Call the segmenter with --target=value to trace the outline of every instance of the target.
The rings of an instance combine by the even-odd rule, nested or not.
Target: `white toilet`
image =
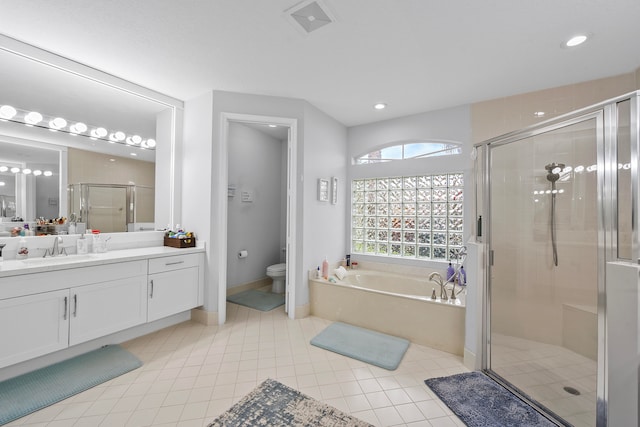
[[[272,287],[271,291],[274,293],[285,293],[286,269],[286,263],[281,263],[279,264],[275,264],[267,267],[266,275],[273,279]]]

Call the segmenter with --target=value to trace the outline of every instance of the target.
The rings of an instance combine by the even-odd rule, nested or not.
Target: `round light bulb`
[[[106,135],[107,137],[108,132],[105,128],[101,127],[97,127],[99,128],[96,128],[91,131],[91,135],[96,138],[104,138]]]
[[[53,175],[52,171],[47,171],[49,170],[43,172],[43,174],[44,176],[49,177]]]
[[[155,148],[157,143],[156,142],[155,140],[150,138],[146,140],[146,146],[150,148]]]
[[[0,166],[0,172],[4,172],[8,171],[8,167],[6,166]]]
[[[86,132],[88,128],[87,125],[81,122],[78,122],[71,126],[70,129],[72,133],[78,134]]]
[[[34,176],[38,176],[42,175],[42,171],[40,170],[34,170],[33,173]]]
[[[28,113],[25,117],[25,122],[30,125],[35,125],[39,123],[43,120],[43,116],[39,113],[34,111]]]
[[[568,40],[565,44],[568,47],[574,47],[579,45],[583,43],[587,40],[587,36],[585,35],[577,35]]]
[[[6,185],[4,181],[0,181],[0,186],[5,186]]]
[[[576,173],[580,173],[584,171],[585,167],[581,165],[577,166],[574,170]]]
[[[385,109],[387,105],[386,103],[377,103],[374,105],[374,109],[379,110]]]
[[[20,172],[20,168],[17,167],[13,167],[9,170],[13,173],[17,173]]]
[[[125,140],[126,136],[124,132],[120,131],[119,131],[114,134],[115,138],[117,141],[121,141]]]
[[[30,174],[31,174],[32,170],[28,168],[26,168],[22,170],[23,174],[27,175]]]
[[[50,128],[55,130],[59,130],[67,126],[67,121],[60,117],[58,117],[53,119],[49,122],[49,126]]]
[[[138,135],[133,135],[132,138],[133,143],[136,145],[140,145],[142,141],[142,138]]]
[[[0,107],[0,119],[10,120],[11,119],[17,114],[17,110],[13,107],[9,105],[4,105]]]

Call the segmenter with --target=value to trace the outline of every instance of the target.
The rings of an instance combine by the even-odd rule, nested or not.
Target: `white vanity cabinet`
[[[69,325],[68,315],[69,293],[67,289],[31,295],[0,300],[0,356],[0,367],[7,366],[68,347]]]
[[[77,287],[70,290],[69,309],[70,328],[69,333],[69,345],[75,345],[141,324],[146,322],[146,277],[142,276],[109,281],[88,286]]]
[[[120,263],[0,278],[0,368],[59,350],[146,322],[147,301],[146,296],[146,260]]]
[[[148,314],[147,321],[152,321],[194,308],[201,304],[201,285],[199,263],[201,254],[187,254],[149,259],[148,294]]]

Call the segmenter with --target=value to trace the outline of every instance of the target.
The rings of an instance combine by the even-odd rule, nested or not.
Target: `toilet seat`
[[[276,264],[272,265],[267,268],[267,273],[279,273],[286,272],[286,263],[279,263],[281,264]]]

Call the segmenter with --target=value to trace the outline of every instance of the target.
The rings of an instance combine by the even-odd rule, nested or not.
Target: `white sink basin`
[[[48,257],[30,258],[25,260],[21,260],[21,262],[31,266],[59,264],[79,262],[97,258],[97,255],[91,254],[85,254],[81,255],[68,255],[70,256],[61,255],[54,257]]]

